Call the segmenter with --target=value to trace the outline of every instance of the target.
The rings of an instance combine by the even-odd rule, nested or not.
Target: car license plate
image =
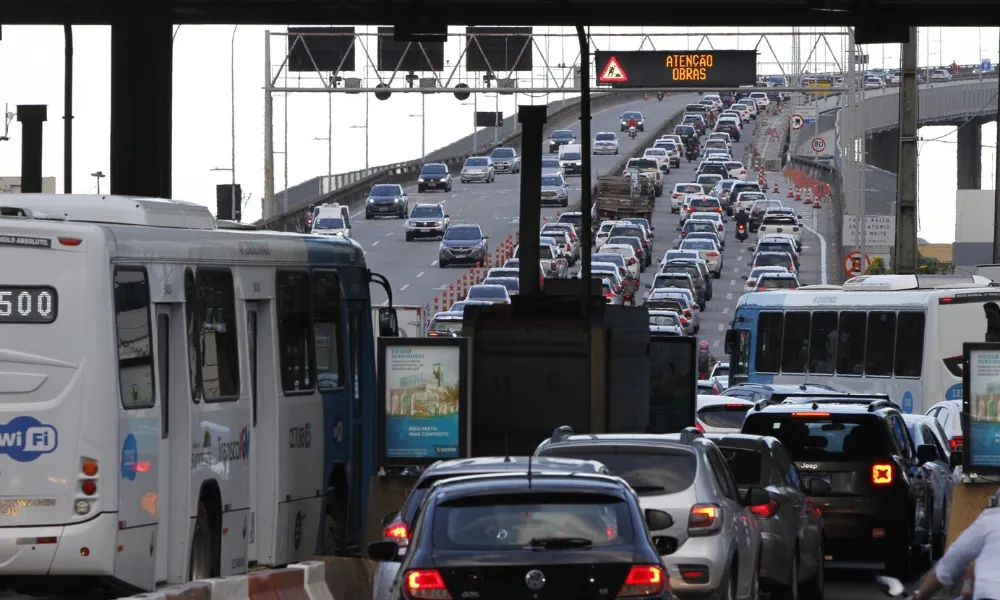
[[[781,233],[783,232],[783,228],[779,228],[781,227],[777,228],[777,233]]]
[[[428,227],[422,227],[424,228],[419,228],[419,231],[424,232],[430,232],[434,231],[434,228]]]

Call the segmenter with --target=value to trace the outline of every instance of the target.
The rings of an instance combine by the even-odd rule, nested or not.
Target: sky
[[[267,26],[182,26],[176,30],[174,42],[174,96],[173,191],[175,198],[201,203],[214,209],[216,184],[231,182],[230,163],[235,152],[236,178],[247,196],[243,220],[254,220],[261,215],[264,162],[264,83],[269,70],[279,87],[318,88],[320,79],[315,73],[290,74],[280,69],[287,51],[283,25]],[[274,94],[275,191],[322,175],[411,160],[471,133],[474,110],[500,110],[510,117],[517,104],[545,103],[559,98],[484,95],[461,103],[451,94],[396,94],[386,101],[360,95],[297,92]],[[48,104],[48,120],[44,128],[43,175],[56,177],[62,191],[63,29],[49,26],[5,26],[0,44],[0,105],[7,104],[6,112],[15,112],[18,104]],[[110,27],[75,27],[73,192],[96,193],[97,181],[91,173],[106,173],[100,185],[105,192],[114,173],[109,172],[110,72]],[[759,49],[759,73],[790,72],[793,52],[789,29],[595,28],[591,31],[596,49],[689,49]],[[924,127],[920,149],[920,236],[932,242],[953,242],[956,167],[954,127]],[[987,57],[998,64],[998,28],[932,28],[919,31],[919,65],[974,64]],[[554,65],[575,63],[579,51],[571,31],[558,28],[535,28],[535,33],[564,34],[535,40],[535,71],[520,80],[518,86],[557,87],[569,71]],[[801,57],[811,56],[807,69],[812,72],[832,70],[843,63],[847,38],[841,34],[816,35],[817,29],[802,28]],[[14,119],[9,126],[9,141],[0,141],[0,178],[20,173],[20,124]],[[983,130],[983,188],[991,188],[995,179],[996,128],[989,123]],[[899,66],[899,45],[866,46],[871,68]],[[451,38],[445,48],[445,76],[452,72],[464,45],[461,35]],[[365,53],[357,47],[355,78],[364,76]],[[375,59],[375,37],[359,37]],[[454,81],[472,82],[459,68]],[[271,65],[266,65],[265,46],[270,43]],[[232,114],[236,120],[235,144],[230,126]],[[609,38],[608,33],[628,33],[632,36]],[[375,28],[358,27],[358,33],[375,32]],[[492,133],[480,129],[481,138]]]

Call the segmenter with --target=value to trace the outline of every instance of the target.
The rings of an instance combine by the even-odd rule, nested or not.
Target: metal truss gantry
[[[378,28],[368,27],[354,33],[298,33],[266,31],[265,36],[265,180],[262,213],[265,219],[274,214],[274,94],[286,95],[297,93],[355,94],[370,93],[387,100],[385,93],[451,93],[461,100],[481,94],[547,96],[551,94],[579,94],[581,53],[576,34],[569,28],[534,28],[531,34],[515,37],[518,46],[510,48],[516,66],[525,54],[531,54],[531,70],[494,70],[488,61],[485,38],[511,36],[507,33],[449,33],[444,44],[442,65],[434,64],[423,42],[409,42],[403,54],[417,53],[431,70],[417,72],[402,70],[403,55],[392,70],[378,69]],[[847,32],[845,28],[775,31],[705,32],[682,27],[656,31],[644,28],[607,28],[606,33],[592,27],[588,37],[590,55],[597,51],[660,50],[689,51],[753,49],[758,51],[757,75],[782,75],[789,83],[786,92],[816,91],[801,87],[802,75],[811,74],[847,75],[850,66],[847,61]],[[310,39],[338,37],[347,51],[335,70],[322,70],[310,49]],[[472,51],[481,53],[486,63],[486,71],[471,71],[466,68],[466,56]],[[288,65],[294,52],[306,55],[308,68],[291,73]],[[716,92],[715,88],[663,88],[631,88],[637,92],[677,91]],[[597,70],[603,67],[589,62],[588,74],[593,92],[611,89],[596,84]],[[791,43],[791,60],[781,58],[776,47],[785,48]],[[350,52],[354,52],[354,71],[344,70]],[[803,47],[811,48],[802,61]],[[287,138],[285,153],[287,181]],[[840,91],[840,88],[828,88],[824,91]],[[276,63],[272,60],[275,56],[283,57]],[[759,89],[775,89],[762,84]]]

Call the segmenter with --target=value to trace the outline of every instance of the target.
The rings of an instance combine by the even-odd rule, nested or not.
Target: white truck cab
[[[348,207],[340,204],[325,204],[315,208],[312,221],[311,233],[319,235],[329,235],[350,238],[351,227]]]

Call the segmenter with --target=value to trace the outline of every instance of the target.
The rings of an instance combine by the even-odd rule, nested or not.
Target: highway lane
[[[431,303],[436,295],[467,272],[463,267],[441,269],[437,264],[439,242],[435,240],[417,240],[405,243],[402,220],[364,220],[363,210],[359,209],[352,216],[352,237],[366,249],[369,268],[386,276],[393,287],[394,303],[398,305],[421,305]],[[451,193],[433,191],[417,194],[415,184],[406,187],[411,208],[419,202],[442,202],[453,223],[478,223],[489,237],[491,251],[516,232],[518,223],[520,175],[498,175],[494,184],[462,184],[456,179]],[[661,126],[663,122],[699,96],[692,94],[672,95],[659,102],[654,98],[619,105],[595,113],[592,117],[592,133],[603,131],[620,132],[620,114],[627,110],[640,110],[646,119],[646,133],[640,133],[634,141],[625,133],[618,133],[621,153],[627,153],[646,143],[645,139]],[[621,160],[620,156],[593,156],[593,178],[608,170]],[[572,190],[571,204],[580,200],[581,181],[579,177],[568,177]],[[385,300],[384,293],[376,287],[372,287],[373,303],[378,304]],[[564,209],[547,206],[542,208],[542,215],[551,218]],[[579,120],[569,128],[579,134]],[[550,156],[546,147],[543,156]]]

